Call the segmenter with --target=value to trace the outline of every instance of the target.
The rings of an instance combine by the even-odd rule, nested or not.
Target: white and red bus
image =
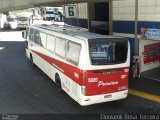
[[[54,25],[35,25],[29,27],[27,36],[22,36],[27,39],[27,46],[26,53],[28,58],[45,73],[56,83],[58,90],[64,90],[67,94],[81,105],[83,106],[88,105],[110,101],[122,99],[127,97],[128,91],[128,78],[129,74],[130,54],[130,46],[127,39],[123,38],[97,34],[88,32],[82,29],[77,29],[73,27],[60,26]]]

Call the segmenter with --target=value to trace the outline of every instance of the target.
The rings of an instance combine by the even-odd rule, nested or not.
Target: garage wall
[[[88,3],[79,3],[77,4],[73,4],[71,5],[76,5],[77,11],[77,18],[64,18],[64,22],[67,24],[75,26],[79,26],[85,28],[89,29],[88,28]]]
[[[135,0],[125,0],[121,1],[113,1],[113,34],[116,35],[116,33],[120,33],[122,34],[122,37],[124,33],[125,35],[126,37],[126,34],[131,34],[127,36],[131,37],[135,37],[133,36],[134,32],[134,28],[135,14]],[[117,34],[119,35],[121,34]]]
[[[130,21],[134,21],[135,19],[135,0],[125,0],[121,1],[122,0],[118,1],[113,1],[113,20],[117,20]]]
[[[130,55],[131,61],[131,66],[133,62],[134,48],[134,42],[135,38],[134,40],[135,26],[135,0],[120,0],[118,1],[113,1],[113,35],[118,36],[127,37],[130,43],[131,47],[131,57]]]
[[[160,29],[160,0],[138,0],[138,34],[141,34],[141,28],[145,28]],[[156,43],[160,41],[148,40],[140,40],[140,43],[139,43],[141,47],[139,49],[139,54],[141,57],[141,70],[142,72],[148,70],[155,68],[159,66],[160,66],[160,62],[159,61],[149,62],[148,64],[144,64],[143,58],[145,57],[143,53],[144,53],[144,46],[147,45],[151,45]]]
[[[79,14],[78,13],[78,18],[83,19],[88,19],[88,7],[87,3],[78,3],[80,4],[76,4],[78,10],[77,10]]]
[[[113,1],[113,34],[116,35],[116,33],[122,33],[121,35],[125,33],[124,37],[125,36],[127,36],[127,35],[134,38],[134,34],[135,16],[136,16],[135,9],[135,1],[137,0],[120,0],[118,1]],[[138,0],[138,30],[137,30],[139,35],[141,34],[140,29],[144,27],[151,28],[160,28],[160,0]]]
[[[160,19],[160,0],[137,0],[139,1],[138,5],[139,4],[138,8],[139,10],[139,20],[142,21],[159,21]]]
[[[138,21],[139,19],[138,24],[138,34],[142,34],[141,33],[140,29],[143,28],[158,28],[159,30],[160,26],[160,0],[138,0]]]
[[[144,40],[140,39],[139,41],[141,42],[139,43],[141,47],[139,49],[139,54],[141,57],[141,67],[140,65],[141,69],[141,72],[143,72],[157,67],[160,66],[160,61],[156,60],[154,62],[150,62],[146,64],[145,62],[144,64],[144,59],[146,59],[144,53],[144,46],[147,45],[160,44],[160,42],[158,41],[148,40]],[[151,49],[153,49],[152,47]]]

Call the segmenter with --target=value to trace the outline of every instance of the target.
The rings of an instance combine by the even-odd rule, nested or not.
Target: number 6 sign
[[[76,17],[76,6],[75,5],[71,5],[69,6],[65,6],[65,10],[66,18],[72,18]]]

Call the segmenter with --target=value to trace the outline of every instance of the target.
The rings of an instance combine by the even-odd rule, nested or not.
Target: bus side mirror
[[[27,32],[28,31],[24,30],[22,32],[22,37],[25,39],[27,39]]]

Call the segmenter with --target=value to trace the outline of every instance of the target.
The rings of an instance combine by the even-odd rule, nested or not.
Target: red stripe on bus
[[[51,57],[45,55],[41,53],[34,51],[33,52],[35,53],[46,61],[61,72],[62,72],[71,79],[77,83],[77,84],[82,85],[82,81],[81,70],[78,68],[74,66],[72,66],[68,64],[55,59]],[[75,77],[75,74],[78,74],[79,77]]]
[[[102,70],[81,70],[77,67],[73,66],[50,57],[38,52],[34,51],[33,52],[35,53],[46,61],[61,72],[63,73],[71,79],[81,86],[84,85],[86,86],[86,95],[91,95],[104,94],[116,92],[128,89],[128,80],[129,74],[128,76],[129,71],[125,71],[125,69],[129,69],[129,67],[117,68],[108,69]],[[85,78],[85,83],[81,83],[84,81],[82,79],[83,73],[86,73]]]

